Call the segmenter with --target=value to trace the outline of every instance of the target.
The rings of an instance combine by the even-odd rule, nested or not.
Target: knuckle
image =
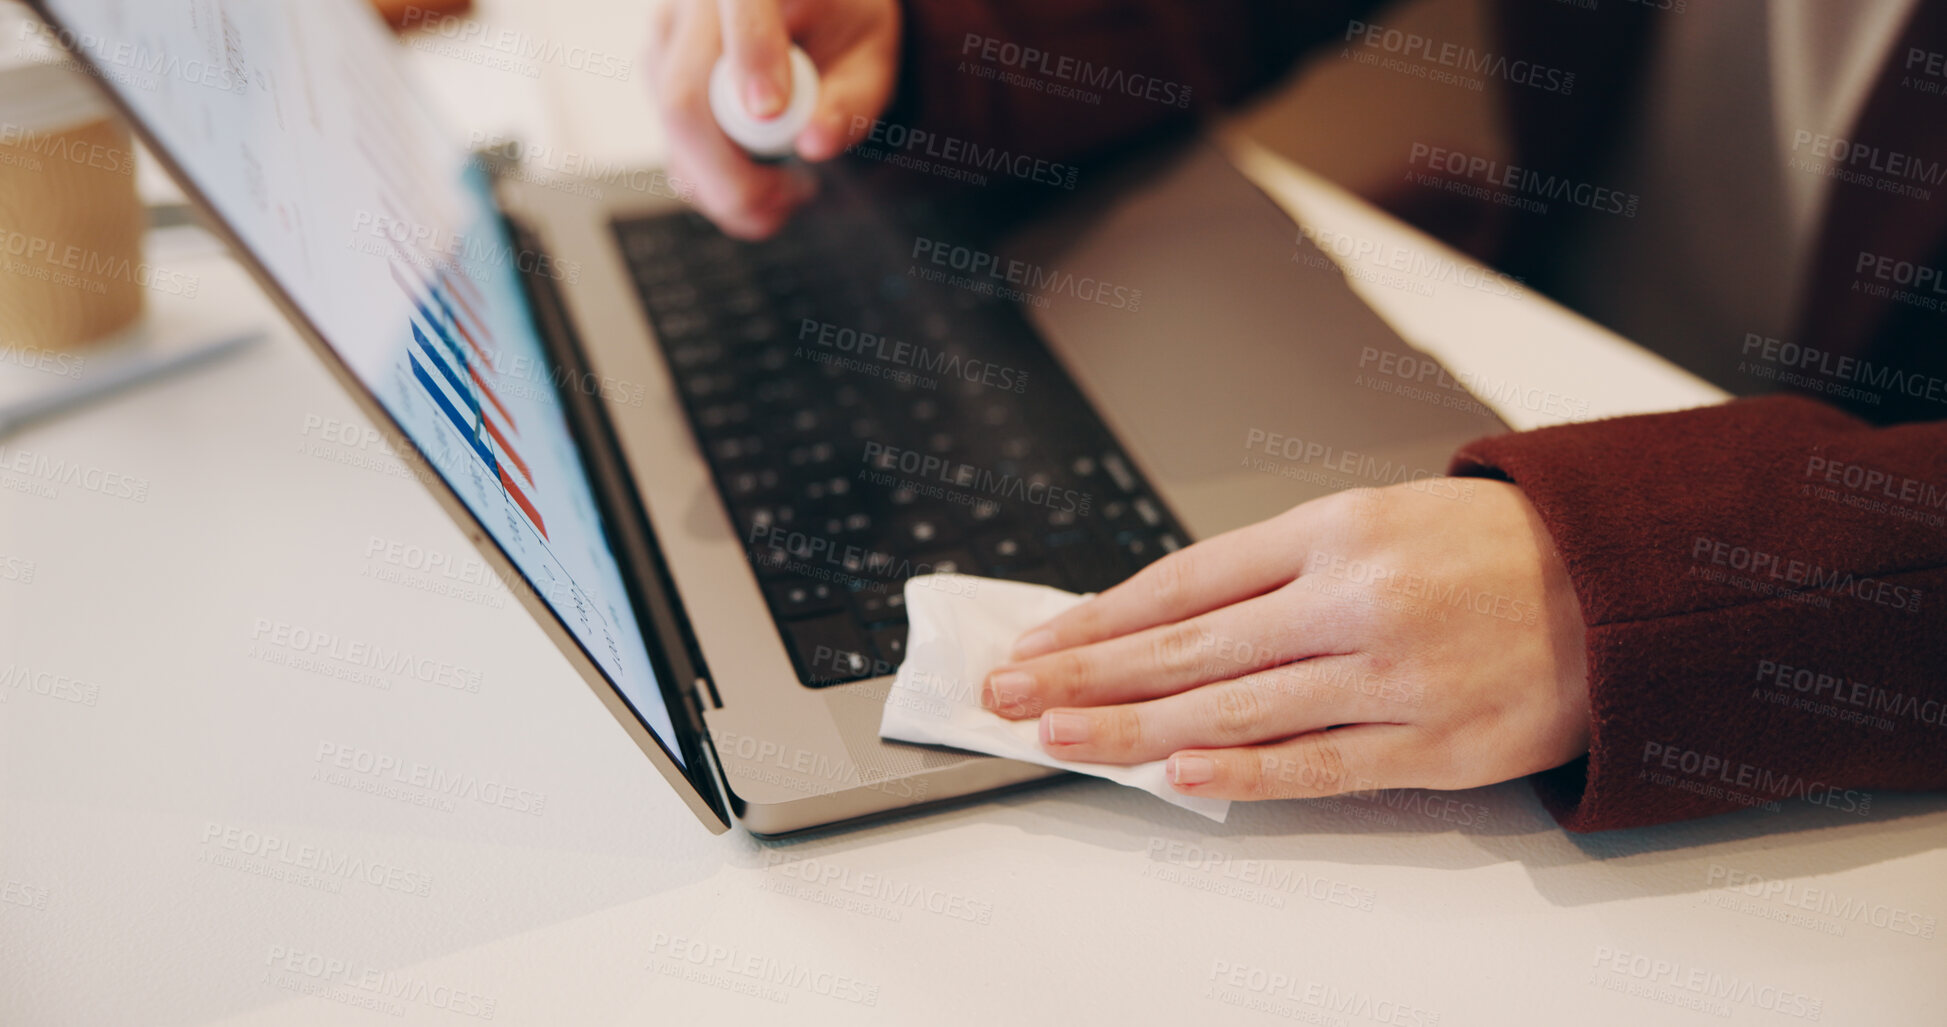
[[[1327,732],[1309,743],[1298,747],[1297,753],[1302,783],[1307,790],[1321,795],[1332,794],[1342,790],[1348,772],[1340,747]]]
[[[1229,786],[1225,790],[1238,799],[1270,799],[1276,795],[1273,783],[1273,765],[1277,760],[1277,755],[1272,752],[1258,752],[1258,758],[1240,758],[1227,762],[1225,781]]]
[[[1194,622],[1184,622],[1169,627],[1156,634],[1152,647],[1153,661],[1159,669],[1166,671],[1180,671],[1193,669],[1206,646],[1207,632]]]
[[[1141,748],[1144,736],[1141,718],[1133,708],[1122,707],[1105,711],[1102,715],[1103,736],[1106,748],[1118,752],[1132,752]]]
[[[1297,745],[1264,752],[1260,768],[1262,778],[1274,785],[1279,794],[1294,797],[1324,796],[1342,792],[1347,771],[1337,743],[1326,737],[1320,736]]]
[[[1192,563],[1196,558],[1191,555],[1191,550],[1185,549],[1169,555],[1158,561],[1143,572],[1146,577],[1150,600],[1158,607],[1166,611],[1174,609],[1182,602],[1188,588]]]
[[[1255,732],[1262,721],[1263,705],[1258,695],[1251,689],[1242,687],[1221,689],[1212,713],[1212,727],[1219,737],[1228,740],[1244,739]]]
[[[1087,700],[1095,683],[1096,675],[1090,660],[1079,652],[1067,652],[1056,656],[1050,675],[1036,675],[1038,689],[1027,697],[1028,702],[1041,704],[1036,711],[1066,700]]]

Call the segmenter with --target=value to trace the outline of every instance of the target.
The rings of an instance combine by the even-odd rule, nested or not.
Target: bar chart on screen
[[[673,733],[648,650],[559,391],[567,380],[550,361],[528,304],[522,275],[531,268],[499,214],[490,177],[420,96],[408,68],[392,56],[398,46],[363,0],[317,0],[284,4],[175,0],[48,0],[51,10],[82,27],[77,45],[179,169],[326,350],[375,401],[405,441],[463,505],[485,534],[655,731],[667,740]]]
[[[602,534],[583,481],[564,481],[560,469],[575,466],[559,404],[541,381],[526,381],[510,369],[538,366],[517,289],[509,289],[521,256],[477,211],[455,205],[448,187],[456,173],[448,154],[425,143],[421,127],[385,101],[382,87],[348,65],[339,69],[345,89],[361,94],[370,117],[350,123],[351,156],[366,168],[373,208],[363,220],[378,229],[360,248],[370,259],[382,262],[395,295],[387,305],[403,322],[383,393],[402,419],[419,426],[412,439],[473,510],[491,525],[496,540],[537,589],[605,664],[625,666],[626,611],[610,581],[587,582],[575,569],[603,565]],[[523,434],[529,422],[539,422],[539,439]],[[501,339],[510,335],[518,340],[511,355]],[[550,530],[562,518],[571,524],[566,533]],[[483,174],[474,166],[459,173],[464,178]]]

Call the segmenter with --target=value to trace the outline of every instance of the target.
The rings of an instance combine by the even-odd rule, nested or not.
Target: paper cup
[[[136,188],[133,139],[85,75],[49,43],[43,31],[7,6],[0,6],[0,146],[0,347],[73,348],[113,336],[142,314],[148,272],[140,251],[147,218]]]

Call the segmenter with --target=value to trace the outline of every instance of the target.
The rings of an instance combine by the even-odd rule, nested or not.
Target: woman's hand
[[[1490,784],[1560,765],[1587,752],[1589,727],[1584,627],[1577,599],[1545,527],[1518,487],[1490,480],[1443,478],[1335,494],[1167,556],[1128,580],[1021,637],[1008,664],[988,676],[982,703],[1011,720],[1039,716],[1043,748],[1064,759],[1123,764],[1169,758],[1170,780],[1184,794],[1243,800],[1324,796],[1346,791],[1399,787],[1457,789]]]
[[[856,118],[876,119],[890,99],[896,79],[901,26],[899,0],[667,0],[652,18],[648,56],[658,104],[670,138],[669,172],[693,185],[697,206],[730,235],[755,239],[773,234],[812,191],[809,177],[753,161],[721,131],[709,106],[709,75],[720,54],[730,53],[745,107],[760,118],[780,114],[790,101],[791,75],[787,56],[794,39],[818,67],[821,79],[819,101],[809,125],[797,136],[797,155],[808,161],[829,160],[857,140]]]

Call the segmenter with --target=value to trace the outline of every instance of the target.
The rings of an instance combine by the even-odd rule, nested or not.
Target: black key
[[[751,469],[733,472],[723,475],[722,482],[725,491],[732,501],[746,500],[775,491],[780,485],[781,479],[776,469],[768,467],[758,466]]]
[[[749,404],[741,401],[730,401],[710,405],[699,408],[694,415],[696,424],[706,433],[714,433],[727,430],[732,431],[740,430],[750,423],[752,411]]]
[[[902,623],[895,626],[873,629],[868,633],[881,661],[895,670],[904,659],[908,632],[907,626]]]
[[[1124,559],[1132,572],[1139,570],[1163,556],[1165,551],[1157,540],[1138,533],[1125,533],[1118,536],[1118,542]]]
[[[923,508],[912,509],[894,519],[891,544],[904,550],[920,549],[937,547],[959,540],[962,531],[957,520],[933,503],[926,503]]]
[[[713,462],[719,465],[736,461],[764,456],[768,449],[763,438],[753,434],[739,434],[720,438],[709,445],[708,451]]]
[[[1107,473],[1118,488],[1125,492],[1134,492],[1139,485],[1126,462],[1118,453],[1104,454],[1100,461],[1100,466]]]
[[[779,581],[765,585],[765,589],[773,611],[778,617],[787,619],[839,609],[844,605],[844,597],[838,588],[827,582],[799,578]]]
[[[784,463],[792,473],[797,474],[822,470],[830,466],[835,458],[836,450],[832,442],[825,440],[817,440],[792,446],[784,452]]]
[[[896,621],[903,623],[905,619],[905,597],[901,588],[890,586],[884,589],[863,589],[852,594],[852,604],[861,623],[873,625]]]
[[[709,328],[709,320],[706,315],[695,311],[684,311],[680,313],[672,312],[653,318],[658,338],[664,345],[700,336]]]
[[[1041,562],[1042,550],[1038,542],[1026,532],[1015,531],[983,536],[974,542],[974,551],[977,559],[992,572],[1004,575],[1011,569],[1032,565]]]
[[[869,642],[848,613],[841,612],[783,624],[802,683],[816,687],[860,679],[872,675],[874,659]]]
[[[1143,524],[1133,505],[1126,498],[1112,497],[1094,507],[1092,516],[1105,529],[1112,532],[1134,531]]]

